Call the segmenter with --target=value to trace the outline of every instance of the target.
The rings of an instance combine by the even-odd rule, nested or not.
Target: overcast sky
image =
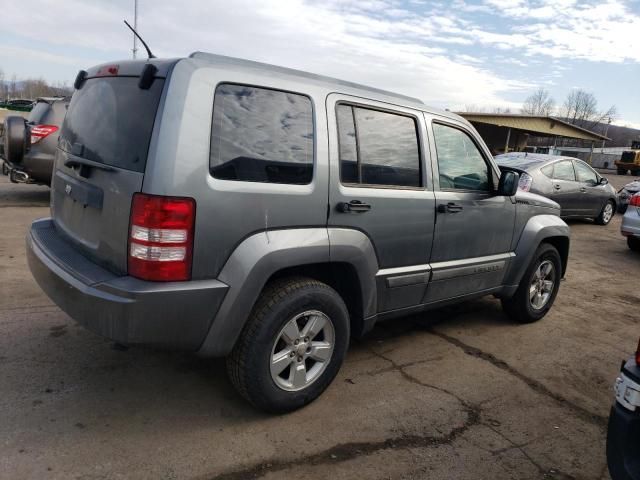
[[[140,0],[139,30],[158,57],[184,56],[198,50],[246,58],[338,77],[415,96],[434,106],[457,110],[469,106],[518,108],[527,95],[540,86],[548,89],[559,104],[573,87],[594,92],[603,111],[613,103],[618,107],[620,124],[640,125],[640,0],[531,0],[454,0],[450,1],[340,0],[314,1],[295,0],[231,1],[201,0]],[[33,77],[72,82],[77,70],[99,63],[131,57],[131,37],[121,20],[133,18],[133,0],[27,0],[3,2],[0,36],[0,65],[6,76]]]

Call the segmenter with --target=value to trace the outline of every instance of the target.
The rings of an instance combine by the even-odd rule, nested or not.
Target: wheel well
[[[303,276],[312,278],[327,284],[335,290],[340,295],[348,309],[350,319],[351,335],[357,338],[362,335],[364,327],[364,321],[361,285],[358,275],[354,267],[348,263],[338,262],[328,263],[310,264],[286,268],[278,271],[271,276],[267,282],[267,284],[273,280],[289,276]]]
[[[567,269],[569,249],[569,238],[562,236],[556,236],[554,237],[549,237],[544,239],[541,243],[546,243],[550,244],[556,248],[560,254],[562,266],[562,276],[564,276]]]

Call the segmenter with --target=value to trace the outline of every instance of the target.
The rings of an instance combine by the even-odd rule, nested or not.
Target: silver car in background
[[[566,218],[592,218],[598,225],[607,225],[614,216],[618,203],[617,193],[607,180],[583,161],[575,158],[542,154],[533,154],[525,152],[514,152],[496,156],[495,159],[502,170],[512,170],[520,173],[520,190],[539,194],[556,201],[561,207],[561,217]]]
[[[622,235],[626,237],[628,246],[631,250],[640,252],[640,193],[633,195],[629,201],[628,207],[622,221],[621,230]]]
[[[618,213],[625,213],[628,205],[632,196],[640,191],[640,178],[627,184],[618,191]]]

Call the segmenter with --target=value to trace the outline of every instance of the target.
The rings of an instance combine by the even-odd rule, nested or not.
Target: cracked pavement
[[[604,451],[606,421],[613,397],[611,388],[622,359],[630,356],[637,343],[640,294],[626,288],[640,267],[640,257],[629,251],[619,232],[619,215],[605,228],[585,222],[572,222],[572,244],[569,271],[551,313],[537,324],[515,325],[505,318],[496,299],[488,298],[381,324],[363,341],[352,343],[345,365],[331,387],[313,405],[285,416],[270,416],[254,411],[235,393],[226,378],[223,360],[202,360],[186,354],[136,348],[118,352],[109,342],[79,327],[46,298],[32,279],[23,256],[25,231],[32,220],[47,215],[48,190],[42,187],[9,184],[0,176],[0,259],[0,478],[105,479],[133,478],[225,480],[253,478],[278,479],[284,476],[341,479],[607,479]],[[607,175],[617,189],[629,178]]]

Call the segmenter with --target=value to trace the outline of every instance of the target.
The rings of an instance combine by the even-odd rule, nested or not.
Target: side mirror
[[[601,185],[605,185],[609,183],[607,178],[603,177],[600,177],[599,180],[599,184]]]
[[[503,170],[500,177],[499,184],[497,194],[501,196],[511,196],[515,195],[518,189],[520,175],[514,171],[508,170]]]

